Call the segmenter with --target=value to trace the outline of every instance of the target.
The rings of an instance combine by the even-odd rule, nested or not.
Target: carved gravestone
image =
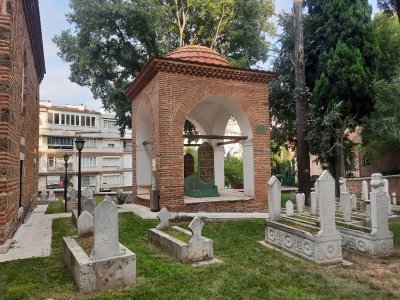
[[[272,176],[270,180],[268,182],[268,199],[270,218],[273,221],[279,221],[282,219],[281,212],[281,184],[278,179],[274,176]]]
[[[335,187],[335,180],[327,170],[325,170],[318,179],[318,184],[320,196],[319,197],[319,205],[320,217],[321,231],[319,232],[319,236],[335,234],[339,234],[336,228],[335,217],[336,204]]]
[[[204,142],[199,148],[198,150],[199,162],[199,172],[200,180],[207,183],[210,183],[214,181],[214,152],[213,148],[208,142]]]
[[[118,209],[116,205],[110,201],[104,200],[95,208],[94,223],[94,242],[93,255],[96,260],[108,258],[116,256],[121,255],[121,249],[119,244],[118,221]]]
[[[164,206],[158,214],[157,216],[161,222],[155,227],[159,230],[161,230],[169,226],[170,226],[169,221],[171,218],[171,214]]]
[[[93,233],[93,217],[89,212],[85,211],[79,216],[78,221],[78,236],[80,237],[83,235],[89,234]]]
[[[85,199],[83,202],[83,211],[87,211],[89,213],[93,216],[95,211],[96,203],[94,199]]]
[[[68,190],[68,192],[67,197],[70,198],[70,201],[75,202],[77,201],[77,193],[78,195],[77,189],[76,191],[73,187],[69,187]]]
[[[104,198],[104,200],[111,202],[112,202],[112,197],[108,195],[107,194]]]
[[[389,231],[388,220],[387,212],[388,198],[384,189],[384,181],[381,174],[377,173],[371,175],[371,185],[372,191],[370,195],[371,203],[371,224],[372,228],[371,235],[391,235],[391,232]]]
[[[208,256],[212,257],[213,255],[214,254],[210,254],[210,249],[209,243],[206,243],[206,239],[202,236],[202,229],[204,225],[204,224],[199,217],[195,217],[191,222],[189,226],[192,232],[192,237],[188,245],[188,256],[192,258],[193,260],[197,260]]]
[[[343,218],[344,222],[350,222],[351,220],[352,201],[351,198],[350,194],[347,192],[342,192],[340,195],[341,202],[343,214]]]
[[[317,194],[316,192],[312,192],[310,193],[311,203],[311,213],[312,215],[316,215],[317,213]]]
[[[362,191],[361,200],[366,201],[368,201],[369,200],[368,195],[368,185],[367,181],[364,180],[362,183]]]
[[[43,191],[42,189],[41,195],[41,199],[39,200],[43,201],[47,201],[48,192],[45,188]]]
[[[89,198],[93,198],[93,190],[90,188],[86,188],[88,189],[84,189],[82,192],[82,197],[87,199]]]
[[[54,190],[50,190],[49,193],[49,199],[47,200],[52,201],[56,201],[56,198]]]
[[[357,196],[354,194],[352,194],[351,197],[351,209],[353,210],[357,210]]]
[[[188,177],[193,174],[194,174],[195,170],[195,165],[194,158],[190,153],[186,153],[184,156],[184,178]]]
[[[298,213],[302,213],[304,212],[305,198],[305,194],[303,193],[299,193],[297,194],[296,195],[296,201]]]
[[[289,199],[286,203],[286,216],[290,217],[293,216],[294,216],[294,209],[293,202],[290,200]]]

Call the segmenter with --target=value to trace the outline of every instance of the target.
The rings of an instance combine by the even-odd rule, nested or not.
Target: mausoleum
[[[210,48],[192,45],[179,48],[165,57],[154,57],[150,59],[132,83],[126,93],[132,103],[133,173],[133,191],[135,202],[149,206],[150,189],[158,191],[160,207],[165,207],[172,211],[267,211],[267,183],[271,175],[270,129],[268,98],[268,85],[275,74],[271,72],[236,68],[230,65],[228,60]],[[243,151],[243,192],[233,193],[224,188],[224,144],[241,143]],[[191,176],[189,168],[184,169],[184,161],[193,164],[190,158],[184,158],[184,147],[186,138],[194,138],[203,142],[196,146],[203,146],[203,160],[198,173]],[[237,121],[241,132],[241,136],[224,136],[228,120],[233,117]],[[184,124],[187,119],[194,124],[199,134],[194,136],[184,136]],[[193,187],[204,187],[204,182],[208,189],[206,193],[193,192]]]

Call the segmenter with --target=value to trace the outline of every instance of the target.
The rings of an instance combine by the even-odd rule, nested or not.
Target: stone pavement
[[[0,262],[2,262],[33,257],[42,257],[50,255],[51,245],[51,239],[52,233],[51,229],[52,225],[52,220],[56,218],[69,217],[71,213],[53,214],[46,215],[45,212],[48,205],[38,205],[25,223],[20,226],[13,238],[13,243],[7,254],[0,254]]]
[[[52,219],[70,217],[72,213],[49,214],[45,214],[48,205],[38,205],[25,223],[20,226],[13,238],[12,246],[6,254],[0,254],[0,262],[36,257],[42,257],[49,256],[51,251],[52,223]],[[172,217],[178,216],[201,217],[215,220],[264,219],[267,217],[267,213],[216,213],[199,212],[195,213],[172,213]],[[119,207],[119,212],[132,212],[144,219],[157,219],[158,212],[153,212],[147,207],[135,204],[125,204],[117,207]]]
[[[264,219],[269,215],[266,213],[216,213],[200,212],[192,213],[182,212],[180,213],[172,213],[172,218],[178,215],[181,216],[198,217],[216,220],[227,220],[256,219]],[[157,219],[158,212],[153,212],[147,207],[135,204],[125,204],[120,207],[120,212],[132,212],[144,219]]]

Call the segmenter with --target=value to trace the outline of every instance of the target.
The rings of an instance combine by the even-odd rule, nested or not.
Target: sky
[[[93,99],[92,95],[89,88],[80,86],[71,82],[68,78],[70,74],[69,65],[61,60],[57,55],[58,50],[56,46],[52,41],[53,37],[64,30],[72,27],[66,20],[65,15],[70,11],[69,4],[69,0],[39,0],[41,17],[46,69],[46,73],[40,88],[40,96],[41,100],[51,100],[54,105],[63,105],[72,104],[70,105],[84,104],[90,109],[99,110],[101,106],[101,101]],[[276,13],[284,11],[290,10],[292,6],[292,0],[275,0],[276,9]],[[369,0],[375,11],[376,9],[376,0]]]

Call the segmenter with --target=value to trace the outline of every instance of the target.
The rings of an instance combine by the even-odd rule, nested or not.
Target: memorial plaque
[[[194,157],[189,153],[188,153],[184,155],[184,178],[185,178],[191,175],[195,172],[194,165]]]
[[[259,134],[267,134],[267,127],[264,125],[256,125],[256,133]]]
[[[209,183],[214,181],[214,153],[213,148],[209,143],[205,142],[199,147],[198,151],[199,161],[199,170],[200,180],[204,182]]]

